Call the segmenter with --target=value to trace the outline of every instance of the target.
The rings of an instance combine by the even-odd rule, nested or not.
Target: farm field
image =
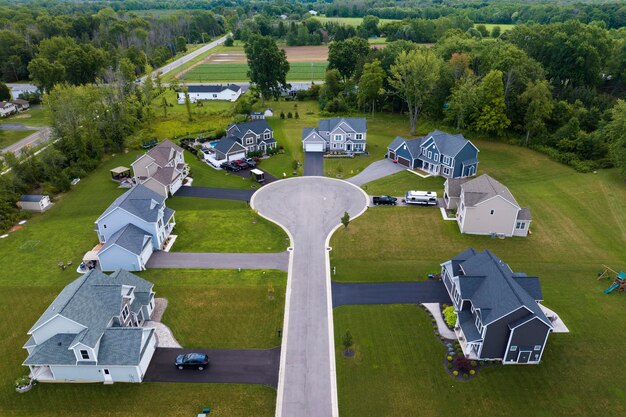
[[[361,25],[363,18],[359,17],[336,17],[316,16],[315,18],[319,20],[323,23],[329,22],[333,22],[352,26],[356,27]],[[396,21],[401,19],[379,19],[379,25]]]
[[[505,32],[513,29],[516,26],[513,24],[500,24],[480,23],[476,23],[475,22],[474,27],[481,24],[485,26],[488,31],[491,32],[495,26],[499,26],[500,27],[502,32]]]
[[[615,170],[604,170],[594,174],[581,174],[534,151],[493,142],[475,141],[480,150],[480,173],[488,173],[508,186],[521,205],[530,207],[533,215],[532,235],[526,238],[493,239],[481,236],[461,235],[455,222],[442,220],[439,210],[423,207],[374,207],[350,224],[347,231],[338,231],[332,238],[331,267],[336,267],[338,281],[401,281],[425,279],[427,273],[438,272],[440,263],[468,247],[491,250],[517,271],[540,276],[545,304],[559,314],[572,333],[551,335],[541,364],[537,366],[511,366],[488,368],[472,381],[462,382],[451,379],[443,369],[444,348],[433,335],[429,320],[423,311],[414,306],[346,306],[334,310],[340,414],[349,417],[362,415],[373,409],[385,409],[382,415],[413,416],[418,408],[420,416],[463,415],[470,416],[520,416],[534,415],[603,416],[608,410],[614,415],[626,414],[626,398],[615,390],[608,389],[604,381],[611,381],[611,386],[622,386],[626,381],[620,366],[605,364],[605,358],[619,355],[623,348],[622,339],[617,336],[626,325],[623,296],[603,293],[611,281],[595,279],[603,263],[621,271],[626,268],[626,211],[623,206],[626,196],[626,185]],[[394,194],[405,188],[431,188],[434,183],[403,173],[367,184],[368,190]],[[355,340],[357,354],[353,360],[341,357],[341,336],[349,328]]]
[[[197,413],[203,406],[212,405],[215,415],[243,416],[274,416],[276,392],[273,388],[247,385],[193,384],[168,384],[148,383],[139,385],[121,384],[106,386],[99,384],[42,384],[26,395],[17,395],[13,389],[13,381],[27,371],[21,365],[27,354],[22,347],[27,337],[26,332],[63,287],[79,275],[69,268],[62,272],[56,263],[72,261],[75,267],[85,252],[94,246],[97,241],[93,228],[95,220],[110,203],[123,192],[109,177],[109,169],[114,166],[129,165],[142,150],[132,150],[127,153],[107,158],[99,168],[86,177],[68,193],[60,196],[52,209],[41,215],[33,215],[21,229],[0,240],[0,311],[5,317],[0,323],[0,332],[3,336],[0,353],[3,359],[0,369],[0,415],[29,416],[47,409],[66,416],[121,416],[131,414],[138,417],[158,415],[167,409],[167,416],[185,417]],[[282,322],[284,292],[286,273],[274,271],[227,271],[149,270],[141,274],[154,282],[157,296],[168,298],[169,304],[163,319],[166,324],[171,325],[180,342],[188,346],[265,348],[279,345],[274,331]],[[211,332],[196,332],[191,325],[196,317],[211,323]],[[269,281],[273,286],[276,295],[273,301],[267,299]],[[211,180],[214,171],[207,167],[196,167],[206,169],[205,181]],[[266,245],[265,234],[257,237],[257,245]],[[182,204],[178,213],[184,220],[186,207]],[[204,220],[208,229],[213,220],[207,216]],[[228,240],[237,241],[237,235],[229,235]],[[262,323],[245,318],[260,318]],[[242,208],[231,215],[243,214]],[[127,401],[131,394],[133,401]]]

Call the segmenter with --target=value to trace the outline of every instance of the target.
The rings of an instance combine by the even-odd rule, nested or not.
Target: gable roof
[[[459,198],[461,193],[461,186],[465,183],[471,180],[470,178],[448,178],[446,181],[448,193],[448,196],[452,198]]]
[[[464,193],[465,206],[472,207],[496,196],[500,196],[519,207],[519,205],[507,187],[493,178],[486,174],[485,174],[459,185]]]
[[[233,148],[241,148],[234,151],[236,152],[246,151],[246,148],[238,142],[235,138],[230,136],[226,136],[219,140],[214,149],[218,152],[225,155],[229,154]]]
[[[235,84],[229,84],[225,85],[191,85],[187,86],[188,93],[218,93],[226,90],[230,90],[234,92],[237,92],[241,90],[241,87]]]
[[[164,167],[170,161],[175,158],[176,152],[183,152],[183,149],[169,140],[166,139],[147,152],[146,155],[150,156],[160,167]]]
[[[0,101],[0,108],[10,107],[13,106],[13,107],[15,106],[14,104],[10,102]]]
[[[158,168],[156,172],[150,177],[162,184],[167,186],[173,183],[175,179],[181,175],[179,171],[173,167],[165,167],[163,168]]]
[[[531,220],[531,213],[529,208],[521,208],[518,213],[517,218],[517,220]]]
[[[42,195],[22,195],[19,200],[21,202],[39,202],[46,196]]]
[[[458,263],[455,273],[459,278],[459,288],[462,298],[470,300],[475,309],[479,309],[482,322],[487,325],[521,308],[527,309],[530,313],[538,318],[547,325],[551,327],[550,323],[529,290],[536,296],[540,293],[538,278],[531,279],[523,274],[513,272],[508,265],[488,250],[476,253],[473,249],[465,252],[452,259]],[[530,281],[520,281],[526,279]]]
[[[336,128],[340,124],[344,122],[350,126],[354,131],[359,133],[366,132],[367,128],[367,122],[365,118],[332,118],[330,119],[323,119],[319,120],[318,125],[318,130],[321,132],[329,132]]]
[[[418,158],[421,152],[420,147],[424,141],[424,138],[407,139],[399,136],[397,136],[388,147],[389,149],[398,150],[402,145],[406,145],[407,149],[413,158]]]
[[[119,207],[147,222],[157,222],[160,208],[164,205],[165,198],[159,194],[140,184],[138,184],[117,198],[103,213],[96,222],[115,209]]]
[[[455,157],[468,143],[472,144],[460,134],[454,135],[438,130],[436,130],[423,137],[425,143],[428,139],[432,138],[440,152],[445,155]]]
[[[251,121],[235,124],[230,125],[227,130],[229,136],[240,138],[249,130],[250,130],[256,134],[260,134],[267,130],[272,130],[265,119],[256,119]]]
[[[136,255],[140,255],[145,245],[144,243],[147,238],[151,239],[151,235],[133,224],[129,223],[116,232],[109,238],[101,249],[100,254],[115,245],[119,246]]]

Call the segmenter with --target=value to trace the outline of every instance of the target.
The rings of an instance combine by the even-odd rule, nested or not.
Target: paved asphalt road
[[[316,177],[300,177],[275,182],[264,187],[254,194],[251,204],[259,213],[280,224],[291,232],[293,249],[288,284],[281,364],[276,417],[338,417],[334,347],[334,340],[331,335],[332,329],[332,307],[326,245],[327,236],[340,222],[341,215],[347,210],[353,218],[367,207],[367,197],[357,188],[343,181]]]
[[[324,176],[323,169],[323,152],[304,152],[304,176]]]
[[[280,347],[267,350],[221,350],[166,348],[157,348],[144,378],[145,382],[232,383],[260,384],[277,387],[280,357]],[[202,371],[188,369],[178,370],[174,365],[176,356],[191,352],[197,352],[206,353],[209,357],[211,362],[209,368]]]
[[[388,159],[384,159],[372,163],[364,170],[362,172],[351,178],[347,179],[347,181],[358,186],[361,186],[367,183],[396,173],[407,169],[403,165],[395,164]]]
[[[243,190],[205,187],[187,186],[183,186],[174,194],[177,196],[222,199],[244,201],[249,202],[252,195],[256,190]]]
[[[270,253],[204,253],[182,252],[169,252],[159,251],[152,254],[147,264],[147,268],[169,268],[173,269],[182,268],[223,269],[274,269],[288,271],[288,252]]]
[[[333,307],[338,307],[344,305],[375,304],[392,304],[451,303],[450,299],[442,281],[421,281],[419,282],[400,282],[378,283],[344,283],[332,282],[332,295]]]
[[[13,152],[16,156],[20,156],[21,152],[24,147],[28,147],[32,148],[38,145],[48,142],[51,136],[51,129],[48,127],[43,127],[32,134],[21,140],[1,150],[4,152]]]

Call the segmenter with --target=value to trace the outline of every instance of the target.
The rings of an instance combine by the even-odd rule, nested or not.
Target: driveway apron
[[[333,307],[338,307],[344,305],[385,304],[409,304],[432,303],[443,303],[450,304],[451,301],[442,281],[422,281],[418,282],[396,282],[374,283],[344,283],[332,282],[332,293]]]
[[[323,176],[323,160],[324,160],[322,152],[304,152],[304,169],[303,176]]]
[[[327,238],[340,222],[343,213],[347,211],[353,217],[360,215],[367,208],[368,197],[359,189],[343,181],[320,177],[301,177],[276,182],[260,189],[253,197],[251,204],[261,215],[283,226],[290,235],[293,247],[289,271],[276,416],[281,417],[338,417],[333,327],[332,322],[332,306],[327,244]]]
[[[368,166],[360,173],[353,177],[345,180],[355,185],[361,186],[367,183],[402,171],[407,168],[398,164],[394,164],[390,159],[384,159],[372,163]]]

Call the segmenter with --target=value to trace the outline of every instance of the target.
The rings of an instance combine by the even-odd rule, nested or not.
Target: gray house
[[[216,154],[218,160],[226,159],[231,160],[239,159],[249,152],[265,152],[276,147],[277,143],[273,136],[273,131],[265,119],[257,119],[247,122],[231,125],[226,129],[227,135],[221,139],[218,144],[214,147]],[[243,151],[243,155],[237,157],[237,154],[241,154]]]
[[[175,225],[174,211],[165,206],[165,197],[140,184],[138,184],[116,199],[96,221],[96,230],[100,243],[104,244],[98,253],[100,268],[104,271],[113,271],[119,269],[138,271],[144,270],[147,262],[153,251],[163,249]]]
[[[93,269],[66,286],[27,333],[31,336],[24,346],[29,355],[23,364],[29,366],[32,377],[43,382],[141,382],[149,365],[157,343],[154,329],[143,327],[145,321],[150,320],[155,305],[153,284],[126,271],[117,271],[109,276]]]
[[[397,136],[388,147],[388,157],[400,164],[409,168],[420,169],[432,175],[450,178],[460,178],[474,176],[477,171],[479,149],[461,135],[453,135],[436,130],[423,137],[412,139],[407,139]]]
[[[478,252],[470,248],[441,265],[441,276],[456,311],[457,321],[454,330],[466,357],[481,360],[500,360],[504,364],[536,364],[540,362],[548,336],[554,328],[538,304],[543,298],[538,277],[530,277],[523,273],[513,272],[509,266],[488,250]]]
[[[46,211],[51,208],[53,204],[50,199],[48,195],[22,195],[17,203],[18,207],[22,210],[26,211],[39,212],[41,213]]]
[[[334,118],[319,120],[317,128],[304,128],[302,134],[303,148],[305,152],[336,152],[363,153],[366,149],[366,142],[367,122],[365,118]]]
[[[524,237],[528,235],[531,219],[530,209],[521,207],[507,187],[485,173],[473,179],[463,178],[447,179],[444,185],[444,200],[447,209],[457,209],[456,217],[461,233],[483,235],[520,236]]]

